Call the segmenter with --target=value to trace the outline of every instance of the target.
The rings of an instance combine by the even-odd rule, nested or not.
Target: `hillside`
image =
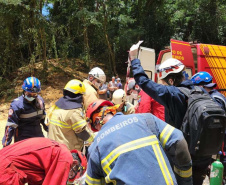
[[[83,62],[79,60],[48,60],[48,74],[47,83],[43,84],[44,79],[41,78],[42,68],[42,62],[36,63],[34,67],[34,76],[40,79],[41,83],[42,83],[41,87],[42,89],[40,94],[45,101],[46,111],[54,104],[54,102],[62,96],[62,91],[65,85],[69,80],[74,79],[78,79],[82,80],[86,78],[89,71],[89,69],[83,66]],[[4,134],[5,127],[7,120],[9,107],[12,100],[22,94],[22,88],[21,88],[23,81],[26,77],[30,76],[30,70],[28,65],[27,67],[23,67],[18,69],[13,75],[17,77],[12,79],[12,83],[7,86],[9,86],[5,92],[4,96],[0,100],[0,142]],[[108,70],[104,68],[101,64],[97,64],[93,62],[91,67],[98,66],[108,73]],[[2,146],[0,143],[0,149]]]

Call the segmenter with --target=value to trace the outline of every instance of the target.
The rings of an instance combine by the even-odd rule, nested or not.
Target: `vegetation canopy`
[[[48,83],[48,76],[49,60],[53,59],[61,63],[67,59],[71,60],[72,66],[76,66],[77,59],[82,60],[85,72],[98,63],[105,69],[108,77],[117,74],[125,74],[126,69],[127,51],[131,45],[135,43],[139,40],[144,40],[143,46],[155,49],[157,54],[164,46],[169,45],[170,38],[187,41],[198,41],[204,43],[226,45],[226,0],[220,0],[123,0],[54,0],[50,1],[38,0],[0,0],[0,84],[0,92],[5,91],[11,83],[12,79],[16,79],[15,72],[18,68],[25,66],[24,77],[32,75],[39,77],[43,84]],[[34,65],[41,61],[42,72],[38,74]]]

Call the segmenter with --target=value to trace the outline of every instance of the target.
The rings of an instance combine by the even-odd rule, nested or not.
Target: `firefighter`
[[[84,104],[85,112],[88,106],[88,105],[94,101],[99,98],[99,96],[97,90],[98,90],[101,83],[105,83],[106,81],[106,76],[103,70],[98,67],[94,67],[96,68],[91,69],[90,73],[89,71],[88,79],[85,79],[83,82],[85,86],[86,90],[86,94],[84,96]]]
[[[65,145],[60,144],[55,141],[51,140],[47,138],[31,138],[13,144],[4,148],[0,151],[0,185],[24,185],[25,183],[39,185],[65,185],[67,181],[71,182],[83,175],[86,170],[86,166],[87,164],[85,156],[79,152],[75,150],[70,152]]]
[[[22,87],[24,93],[19,97],[13,100],[10,107],[8,114],[8,120],[6,124],[5,132],[4,136],[2,140],[3,148],[11,143],[13,136],[15,142],[25,139],[35,137],[44,137],[40,123],[43,125],[45,130],[48,131],[48,127],[44,124],[45,116],[46,116],[44,100],[38,94],[41,90],[41,84],[39,80],[35,77],[29,77],[24,80]]]
[[[99,131],[92,144],[89,150],[89,155],[86,179],[86,184],[90,185],[101,184],[104,178],[105,183],[120,184],[184,184],[182,185],[192,184],[192,175],[191,160],[186,141],[183,136],[182,132],[166,123],[149,113],[124,115],[121,113],[116,113],[117,106],[114,106],[111,102],[104,100],[96,100],[88,107],[86,115],[90,120],[90,124],[93,131]],[[168,159],[166,153],[172,161],[174,166],[174,171],[171,167]]]
[[[160,65],[157,71],[158,77],[162,84],[156,83],[149,79],[145,73],[142,67],[139,59],[136,59],[136,54],[132,53],[130,55],[132,68],[134,77],[136,82],[144,91],[146,93],[154,99],[165,107],[165,118],[166,122],[175,127],[179,129],[181,128],[182,124],[187,108],[187,99],[186,95],[181,92],[177,87],[185,87],[193,90],[194,86],[191,80],[184,80],[183,71],[185,68],[184,64],[178,60],[173,58],[169,58]],[[202,185],[203,181],[206,176],[208,168],[211,162],[211,156],[192,156],[193,182],[194,185]]]
[[[52,112],[50,116],[49,133],[48,137],[60,143],[64,144],[71,150],[75,149],[81,151],[85,140],[90,142],[93,140],[93,136],[87,127],[87,123],[84,116],[83,109],[83,96],[86,91],[84,84],[80,81],[75,79],[68,82],[64,88],[63,93],[64,96],[58,100],[55,104]]]
[[[196,85],[203,87],[210,95],[221,107],[222,109],[226,111],[226,99],[224,95],[219,92],[215,89],[214,89],[217,85],[217,84],[212,82],[213,77],[207,72],[202,71],[197,73],[191,77],[191,80],[195,86]],[[226,135],[225,133],[224,141],[222,145],[220,159],[224,166],[224,179],[226,179]]]
[[[113,94],[112,101],[115,105],[119,104],[120,105],[118,109],[117,108],[117,112],[121,112],[126,115],[129,114],[131,114],[135,113],[135,109],[133,105],[127,101],[126,100],[126,95],[125,91],[121,89],[117,89]]]

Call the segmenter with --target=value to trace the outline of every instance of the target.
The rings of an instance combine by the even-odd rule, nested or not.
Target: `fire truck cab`
[[[226,96],[226,46],[207,44],[197,43],[197,44],[185,42],[177,40],[171,39],[170,48],[160,51],[155,67],[156,69],[163,62],[169,58],[175,58],[181,61],[186,66],[186,70],[185,76],[189,79],[196,73],[201,71],[205,71],[209,73],[213,76],[213,82],[217,84],[217,88],[220,92]],[[142,47],[138,56],[141,61],[141,63],[149,78],[157,82],[158,82],[157,76],[154,71],[153,66],[155,64],[155,60],[142,56],[142,54],[145,55],[142,51]],[[152,55],[155,56],[155,54]],[[149,63],[149,68],[148,66]]]

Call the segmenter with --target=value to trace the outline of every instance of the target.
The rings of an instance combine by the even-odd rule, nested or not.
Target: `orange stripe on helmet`
[[[33,80],[31,80],[32,82],[32,89],[34,87],[35,81],[34,77],[30,78]]]

